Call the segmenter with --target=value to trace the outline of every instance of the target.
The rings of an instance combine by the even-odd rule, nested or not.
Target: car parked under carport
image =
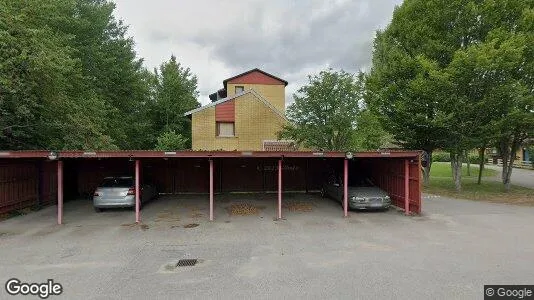
[[[129,175],[136,178],[135,189],[137,195],[144,181],[149,180],[153,181],[161,192],[174,194],[189,193],[200,193],[205,195],[210,208],[208,218],[214,221],[214,199],[217,194],[231,192],[273,192],[277,194],[276,219],[282,218],[283,192],[294,191],[319,191],[327,168],[333,168],[343,175],[343,182],[347,182],[351,176],[362,173],[370,177],[377,186],[388,192],[393,205],[404,209],[406,213],[420,213],[421,207],[419,151],[366,152],[356,153],[334,152],[277,152],[259,151],[255,152],[221,151],[109,151],[95,152],[73,151],[54,152],[44,151],[12,151],[2,153],[0,163],[7,166],[1,174],[5,177],[22,169],[29,175],[0,185],[0,191],[14,202],[25,200],[28,203],[43,201],[58,203],[58,224],[63,222],[63,200],[65,195],[91,195],[100,181],[106,176]],[[343,216],[347,216],[348,206],[348,189],[343,189]],[[136,195],[135,221],[141,223],[140,200]],[[0,203],[0,209],[10,209],[10,203]],[[12,190],[18,191],[13,195]]]

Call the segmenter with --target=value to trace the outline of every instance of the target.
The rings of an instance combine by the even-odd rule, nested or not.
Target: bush
[[[441,151],[437,151],[432,154],[432,162],[450,162],[450,157],[449,153]]]
[[[441,151],[437,151],[432,154],[432,162],[450,162],[450,154],[447,152]],[[471,164],[479,164],[479,157],[477,153],[468,153],[469,160]],[[463,162],[464,163],[468,162],[467,161],[464,157]],[[486,154],[485,159],[489,158]]]
[[[176,132],[171,130],[163,133],[157,139],[157,144],[155,148],[155,150],[169,151],[172,150],[181,150],[185,149],[187,141],[186,137],[185,139],[181,134],[176,133]]]
[[[478,154],[470,153],[468,155],[470,163],[473,164],[479,164],[480,160],[479,161],[479,156]],[[488,156],[486,154],[484,158],[487,159]],[[464,162],[466,162],[465,160]]]

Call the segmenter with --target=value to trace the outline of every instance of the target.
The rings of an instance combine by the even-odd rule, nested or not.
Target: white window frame
[[[236,94],[244,92],[245,88],[244,90],[244,86],[235,86],[234,91],[235,91],[235,95]],[[237,90],[238,90],[238,88],[239,88],[242,90],[238,92]]]
[[[236,136],[235,129],[235,122],[216,122],[216,136],[219,137],[234,137]],[[233,130],[233,135],[221,135],[220,132],[221,132],[220,127],[221,124],[232,124]]]

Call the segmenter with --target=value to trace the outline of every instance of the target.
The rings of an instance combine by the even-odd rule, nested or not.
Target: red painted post
[[[59,160],[57,162],[57,202],[58,200],[57,209],[57,223],[61,225],[63,222],[63,162]]]
[[[209,220],[213,222],[214,216],[214,182],[213,178],[214,174],[214,164],[212,159],[210,159],[209,162],[210,171],[209,176],[209,181],[210,197],[209,202],[210,200],[209,207]]]
[[[140,172],[140,160],[136,159],[138,160],[135,160],[135,205],[136,223],[140,223]]]
[[[282,219],[282,161],[283,160],[279,159],[278,164],[278,219]]]
[[[409,203],[409,161],[407,158],[405,161],[405,172],[404,176],[405,182],[405,196],[404,194],[405,202],[405,215],[409,215],[410,214]]]
[[[348,159],[345,159],[344,162],[344,181],[343,185],[344,189],[343,201],[344,217],[347,217],[348,215]]]

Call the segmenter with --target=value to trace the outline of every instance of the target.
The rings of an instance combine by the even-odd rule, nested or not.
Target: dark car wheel
[[[94,207],[95,212],[99,213],[102,212],[102,209],[97,207]]]

